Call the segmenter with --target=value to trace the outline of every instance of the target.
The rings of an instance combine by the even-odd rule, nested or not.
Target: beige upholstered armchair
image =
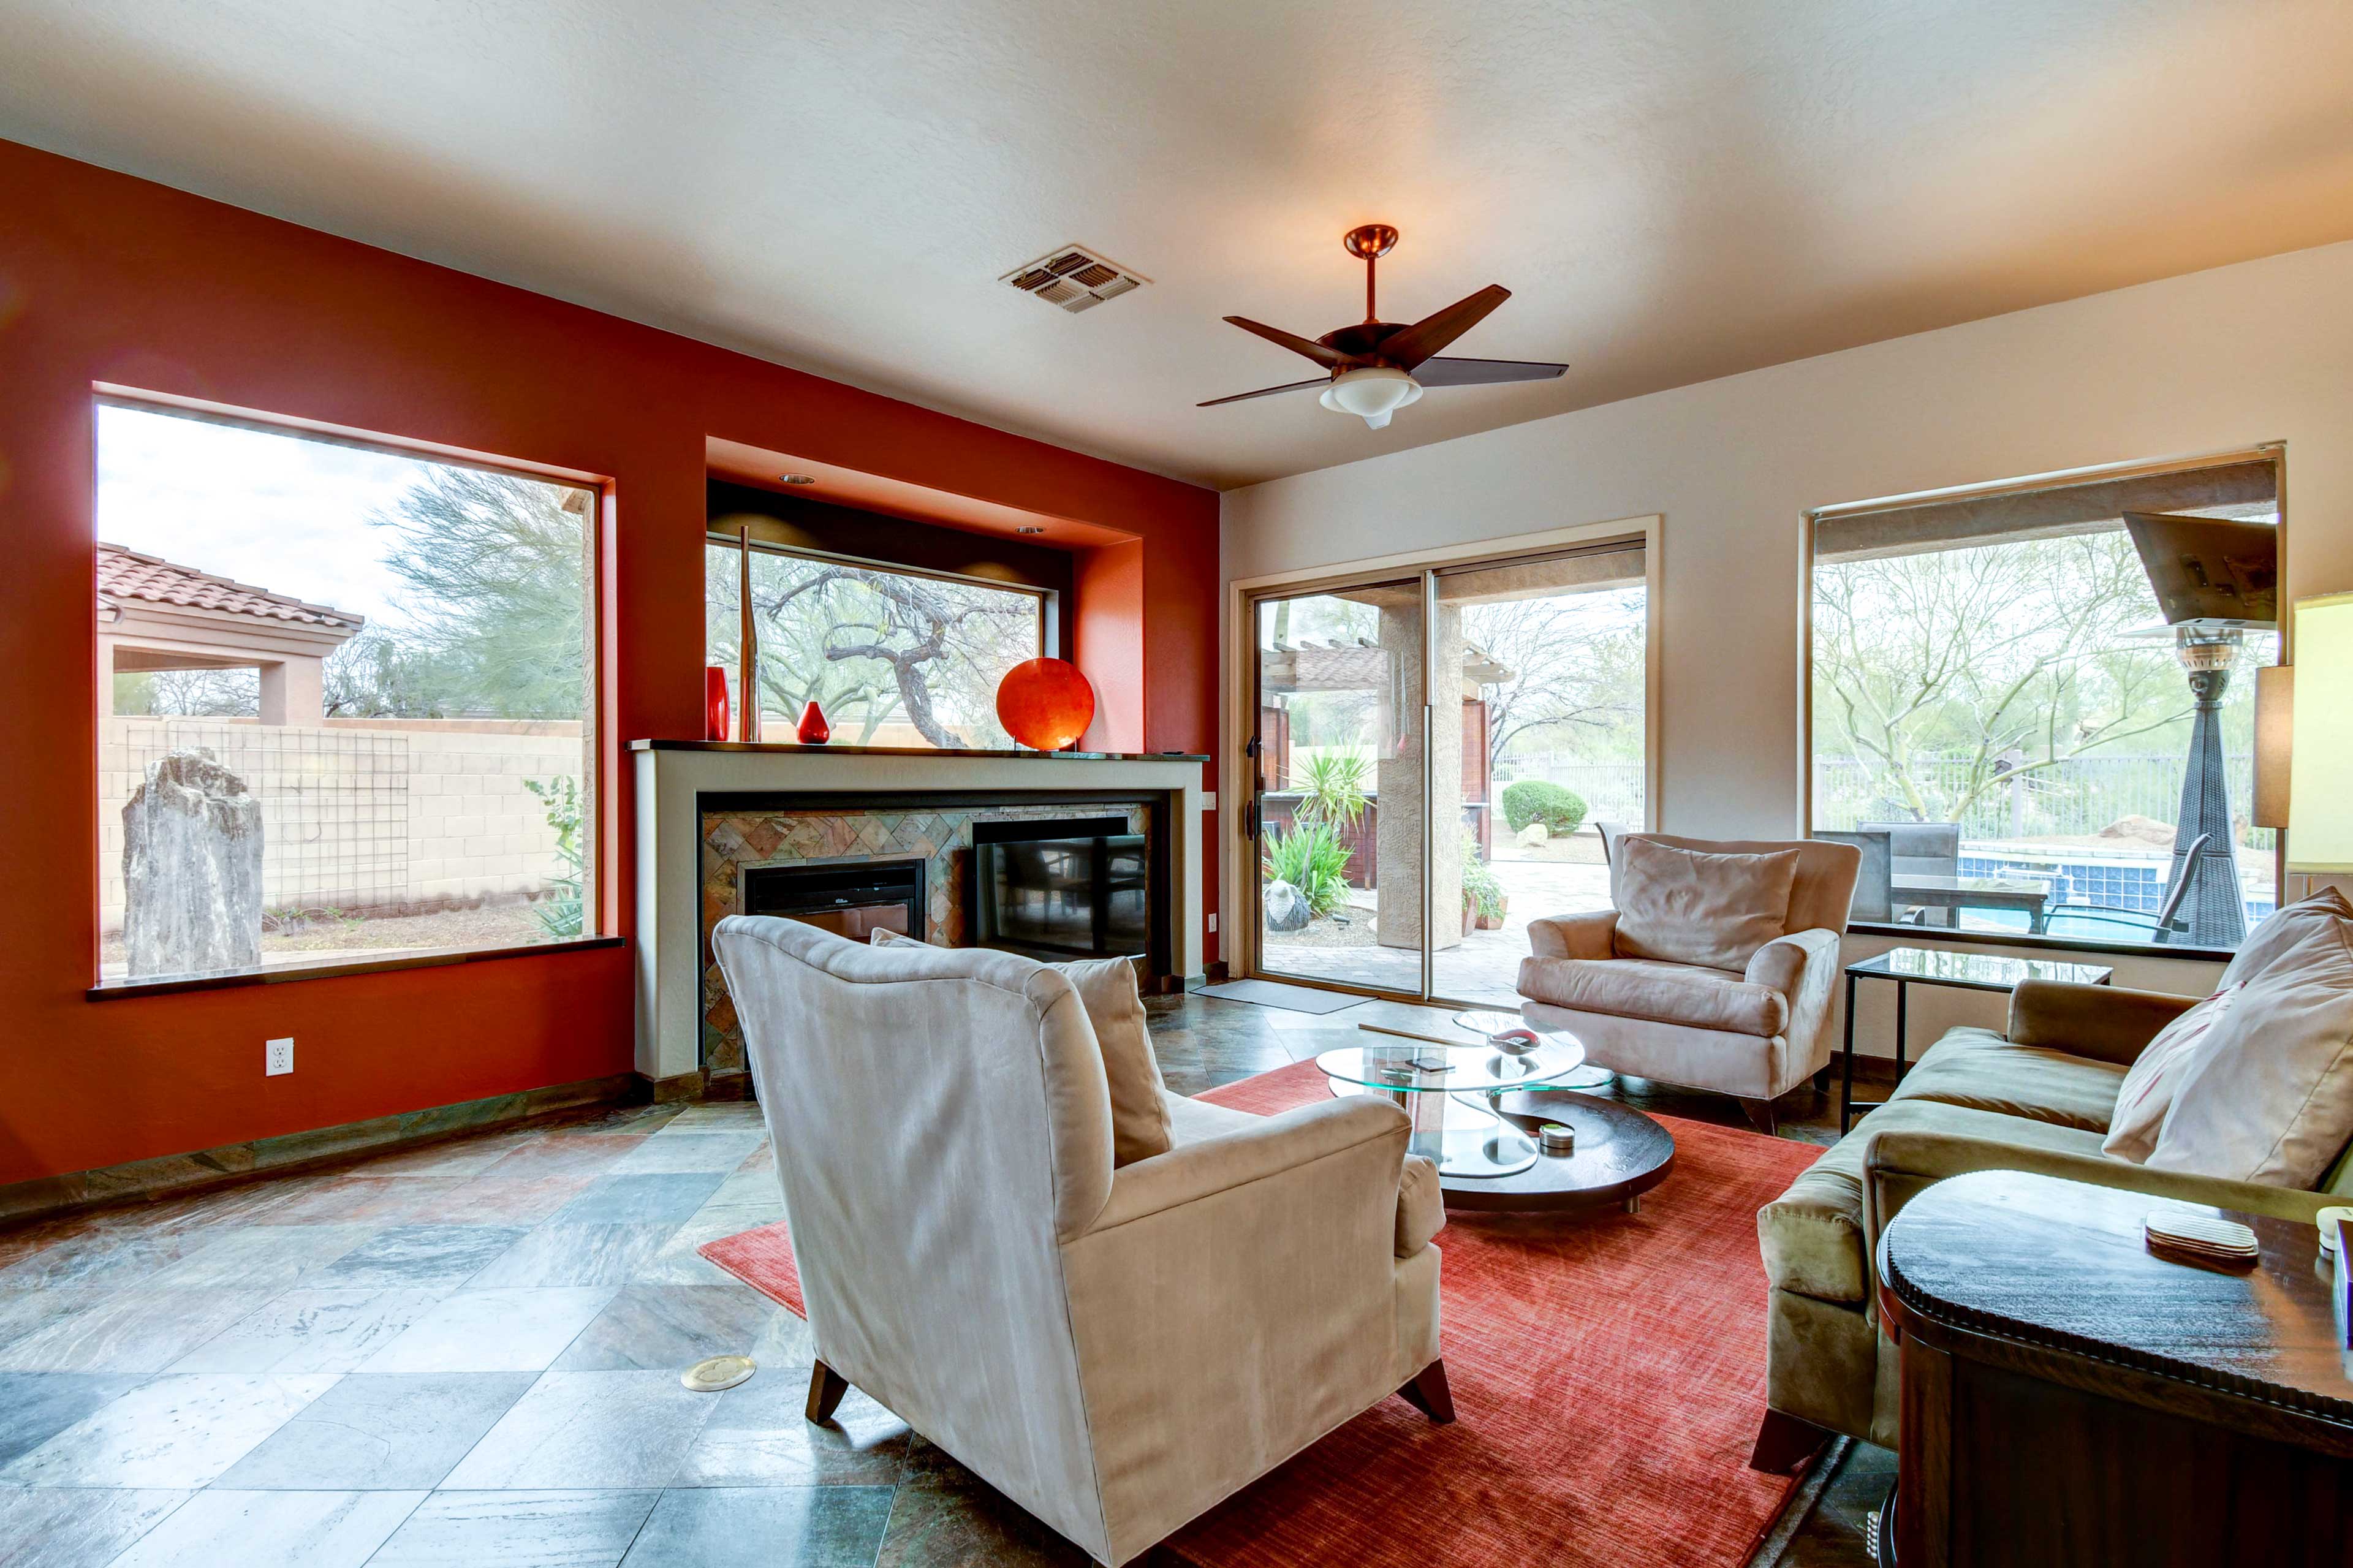
[[[1408,1117],[1373,1096],[1335,1100],[1263,1119],[1166,1094],[1154,1063],[1132,973],[1124,961],[1054,967],[989,950],[860,945],[788,920],[733,916],[713,932],[770,1132],[816,1351],[809,1417],[822,1421],[853,1384],[1102,1563],[1122,1563],[1380,1399],[1400,1392],[1436,1419],[1451,1419],[1439,1353],[1439,1250],[1429,1242],[1445,1220],[1433,1166],[1407,1155]]]
[[[1813,1076],[1823,1088],[1831,1048],[1823,1026],[1831,1007],[1860,857],[1854,846],[1818,841],[1720,842],[1648,834],[1613,834],[1609,844],[1613,909],[1530,921],[1532,956],[1522,961],[1518,987],[1532,1024],[1571,1031],[1584,1042],[1588,1060],[1618,1072],[1735,1095],[1761,1131],[1775,1130],[1775,1100]]]

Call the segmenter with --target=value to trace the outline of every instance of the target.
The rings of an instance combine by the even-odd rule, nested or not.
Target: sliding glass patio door
[[[1516,1007],[1515,979],[1530,919],[1609,905],[1609,875],[1597,825],[1644,826],[1648,816],[1648,592],[1644,545],[1640,540],[1462,564],[1253,599],[1252,859],[1257,870],[1255,972],[1272,977],[1420,999]]]
[[[1270,974],[1413,996],[1426,994],[1422,879],[1426,848],[1423,584],[1419,576],[1257,601],[1255,650],[1256,731],[1252,750],[1259,888],[1259,967]]]

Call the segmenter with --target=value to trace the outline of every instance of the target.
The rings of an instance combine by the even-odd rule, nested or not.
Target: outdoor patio
[[[1520,960],[1530,952],[1527,921],[1573,911],[1608,908],[1609,879],[1596,834],[1588,827],[1569,840],[1546,846],[1542,856],[1500,841],[1490,864],[1507,899],[1504,923],[1499,931],[1474,931],[1434,956],[1434,992],[1442,998],[1517,1008],[1516,980]],[[1377,891],[1351,888],[1346,907],[1293,934],[1268,934],[1263,956],[1268,972],[1356,986],[1419,994],[1420,958],[1416,949],[1380,947],[1375,937]]]

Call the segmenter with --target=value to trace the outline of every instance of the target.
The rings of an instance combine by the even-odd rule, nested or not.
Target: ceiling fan
[[[1320,363],[1330,373],[1326,377],[1269,387],[1207,401],[1197,405],[1206,407],[1321,386],[1323,406],[1363,417],[1372,429],[1386,428],[1394,411],[1419,399],[1426,387],[1494,384],[1556,378],[1568,367],[1565,363],[1439,357],[1439,352],[1471,329],[1510,297],[1509,290],[1493,284],[1410,325],[1378,321],[1375,290],[1377,263],[1399,239],[1396,227],[1376,224],[1358,226],[1342,237],[1345,249],[1366,263],[1366,320],[1312,340],[1236,315],[1223,320]]]

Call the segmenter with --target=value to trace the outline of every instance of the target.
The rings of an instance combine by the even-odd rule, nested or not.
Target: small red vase
[[[811,699],[807,704],[798,722],[797,735],[800,743],[812,745],[828,743],[830,734],[829,728],[817,701]]]
[[[730,708],[725,667],[713,665],[706,667],[706,741],[726,742],[730,735]]]

